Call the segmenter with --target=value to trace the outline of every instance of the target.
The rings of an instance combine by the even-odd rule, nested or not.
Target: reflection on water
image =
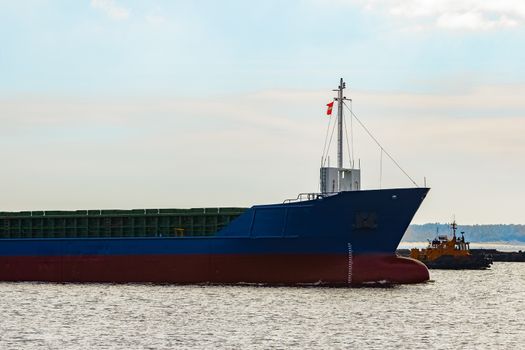
[[[187,286],[13,283],[0,283],[0,349],[83,349],[90,348],[105,349],[242,348],[365,348],[369,349],[400,348],[459,348],[463,349],[498,348],[517,349],[525,343],[525,263],[495,263],[491,269],[484,271],[455,271],[431,270],[432,282],[418,285],[399,286],[388,288],[281,288],[234,286]]]

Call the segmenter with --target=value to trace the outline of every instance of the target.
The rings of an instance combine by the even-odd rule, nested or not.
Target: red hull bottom
[[[321,284],[330,285],[358,285],[376,282],[383,282],[401,284],[426,282],[429,278],[429,272],[425,265],[415,260],[391,255],[356,255],[350,261],[347,255],[302,254],[286,255],[139,255],[111,256],[107,255],[87,256],[6,257],[0,257],[0,281],[88,282],[115,283],[159,283],[192,284],[204,283],[225,284],[249,283],[258,284],[281,285]]]

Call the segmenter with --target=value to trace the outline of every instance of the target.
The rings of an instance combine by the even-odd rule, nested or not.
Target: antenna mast
[[[350,165],[353,168],[345,169],[343,166],[344,161],[343,148],[343,131],[344,126],[343,113],[344,101],[348,99],[343,95],[343,91],[347,86],[341,77],[338,89],[331,90],[337,92],[337,97],[333,99],[337,102],[338,107],[337,114],[337,167],[322,166],[320,170],[320,185],[322,193],[336,193],[344,191],[351,191],[360,190],[360,169],[355,169]]]
[[[338,97],[334,99],[338,102],[338,113],[337,117],[338,131],[337,136],[338,134],[337,145],[337,154],[338,160],[337,167],[342,170],[343,166],[343,101],[347,99],[343,95],[343,91],[346,87],[346,84],[341,77],[340,82],[338,89],[332,90],[338,92]]]

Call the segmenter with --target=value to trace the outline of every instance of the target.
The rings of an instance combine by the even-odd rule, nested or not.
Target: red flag
[[[327,106],[327,110],[326,114],[329,115],[333,114],[332,113],[332,111],[334,103],[333,101],[329,103],[325,106]]]

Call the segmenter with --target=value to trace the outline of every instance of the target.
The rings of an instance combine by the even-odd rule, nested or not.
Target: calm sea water
[[[497,263],[488,271],[447,271],[431,270],[432,283],[381,288],[282,288],[237,286],[183,286],[17,283],[0,283],[0,349],[124,349],[245,348],[266,349],[270,348],[399,349],[521,349],[525,343],[525,263]]]

